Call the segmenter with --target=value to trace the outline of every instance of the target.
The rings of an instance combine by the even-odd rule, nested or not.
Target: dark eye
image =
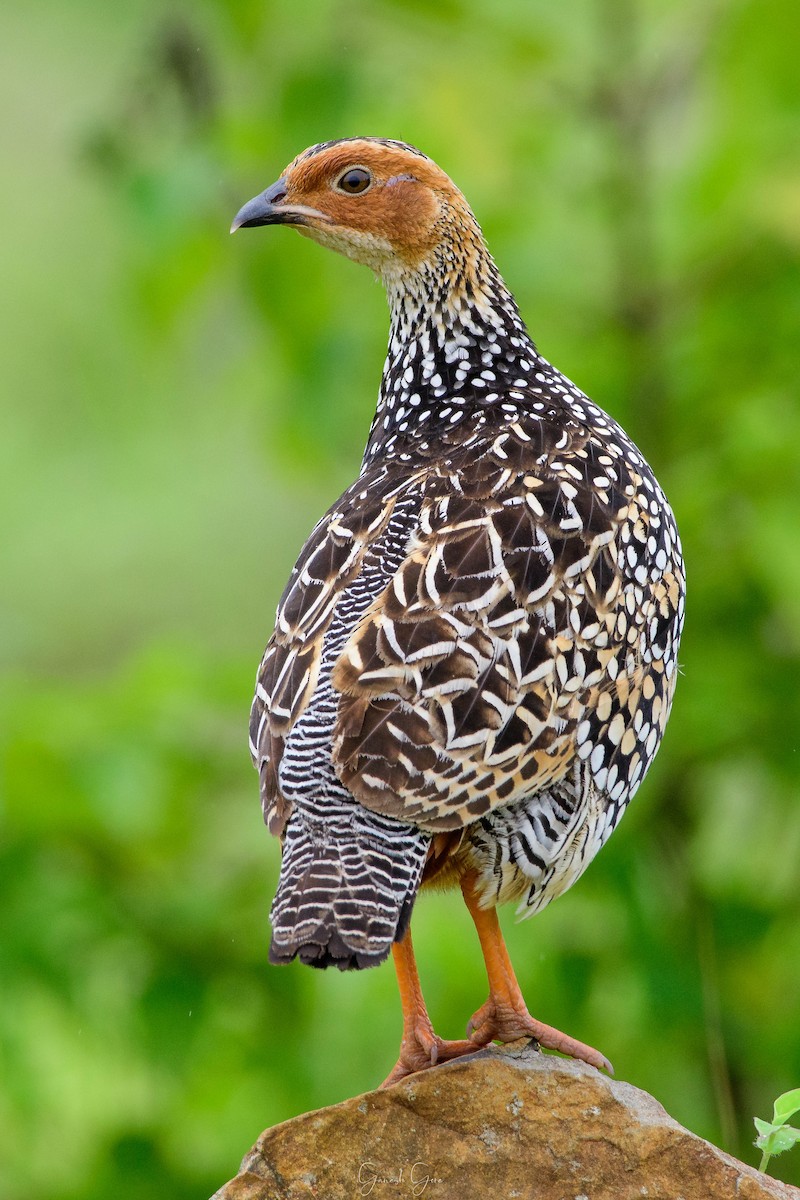
[[[339,189],[349,194],[360,194],[367,190],[372,181],[370,173],[366,170],[362,168],[351,168],[344,173],[339,179],[337,185]]]

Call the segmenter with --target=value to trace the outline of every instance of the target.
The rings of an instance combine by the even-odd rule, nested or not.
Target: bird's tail
[[[354,818],[352,811],[337,821],[314,822],[302,810],[294,809],[286,826],[279,884],[271,912],[272,936],[269,957],[273,964],[289,963],[296,957],[310,966],[358,969],[377,965],[387,957],[393,942],[399,940],[407,929],[422,874],[430,837],[418,829],[361,809]]]

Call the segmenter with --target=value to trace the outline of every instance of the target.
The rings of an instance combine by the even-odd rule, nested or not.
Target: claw
[[[412,1036],[404,1036],[398,1061],[380,1087],[385,1088],[412,1074],[428,1069],[459,1057],[477,1052],[481,1048],[471,1041],[447,1041],[435,1035],[429,1025],[421,1024],[413,1032]]]
[[[555,1050],[614,1075],[613,1066],[605,1056],[595,1049],[532,1017],[522,1002],[513,1005],[499,1001],[491,996],[474,1015],[467,1025],[467,1036],[477,1046],[487,1045],[490,1041],[498,1041],[505,1044],[522,1039],[534,1041],[545,1049]]]

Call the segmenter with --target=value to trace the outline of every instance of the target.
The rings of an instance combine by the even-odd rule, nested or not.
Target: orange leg
[[[583,1061],[614,1074],[610,1062],[596,1050],[531,1017],[524,1002],[504,941],[495,909],[479,908],[474,873],[467,873],[461,883],[464,898],[477,930],[486,966],[490,991],[489,998],[470,1020],[467,1031],[473,1043],[482,1046],[495,1040],[505,1043],[531,1037],[542,1046]]]
[[[403,1016],[403,1032],[398,1062],[381,1086],[385,1087],[394,1083],[408,1075],[462,1055],[476,1052],[479,1048],[473,1040],[455,1041],[445,1041],[435,1034],[423,998],[409,929],[401,941],[391,946],[399,987]]]

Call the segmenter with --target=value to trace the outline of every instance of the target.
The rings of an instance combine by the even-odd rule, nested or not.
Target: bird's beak
[[[308,225],[311,220],[329,223],[330,219],[326,214],[307,206],[285,203],[288,190],[285,178],[281,178],[264,192],[245,204],[235,216],[229,232],[234,233],[240,228],[279,224]]]

